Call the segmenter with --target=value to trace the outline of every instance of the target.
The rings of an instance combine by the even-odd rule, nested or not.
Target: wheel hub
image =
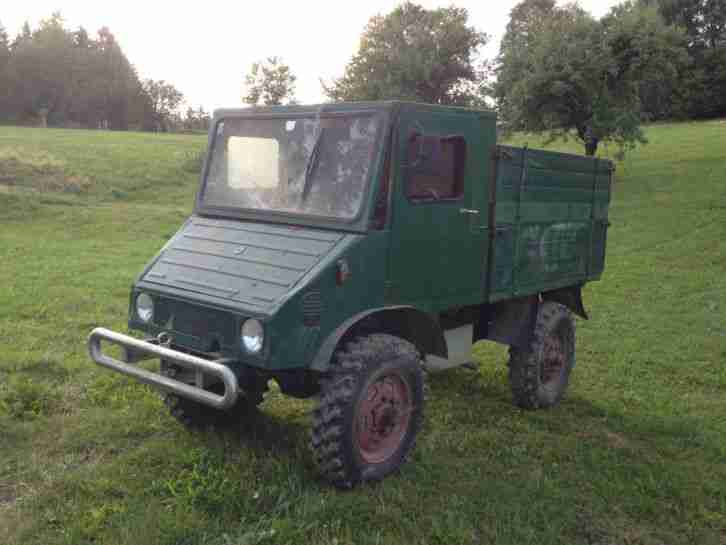
[[[367,463],[382,463],[392,456],[396,451],[404,438],[409,425],[411,409],[411,396],[409,388],[405,381],[397,374],[386,375],[371,383],[366,390],[358,406],[356,428],[356,436],[361,458]]]
[[[566,356],[563,343],[559,338],[554,335],[549,335],[545,338],[543,352],[543,359],[541,373],[541,381],[546,384],[558,379],[566,365]]]

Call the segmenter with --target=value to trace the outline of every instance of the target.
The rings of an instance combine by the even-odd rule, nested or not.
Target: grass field
[[[591,320],[578,322],[578,361],[567,399],[557,409],[527,413],[511,406],[503,347],[478,345],[479,370],[459,369],[432,376],[425,428],[411,464],[381,484],[340,493],[319,481],[307,448],[311,404],[270,395],[258,420],[222,433],[188,433],[169,417],[154,392],[94,366],[87,357],[85,339],[92,326],[125,329],[129,286],[140,269],[189,214],[195,189],[197,156],[207,141],[202,137],[0,128],[0,544],[339,544],[613,544],[726,544],[726,122],[653,126],[646,130],[650,143],[619,163],[611,213],[607,266],[602,282],[589,285],[584,293]]]

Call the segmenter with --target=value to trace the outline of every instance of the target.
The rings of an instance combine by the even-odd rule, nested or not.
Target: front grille
[[[228,313],[173,300],[159,298],[156,302],[154,322],[158,327],[196,337],[204,343],[210,343],[217,339],[224,345],[234,345],[236,337],[236,321],[234,316]]]

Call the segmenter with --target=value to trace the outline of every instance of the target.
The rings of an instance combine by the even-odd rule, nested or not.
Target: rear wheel
[[[420,428],[423,416],[424,378],[420,355],[413,345],[399,338],[383,334],[373,334],[348,343],[334,357],[331,376],[322,382],[319,405],[315,411],[311,445],[317,464],[326,479],[339,488],[349,488],[363,481],[379,480],[398,469],[406,460],[414,447],[416,435]]]
[[[575,324],[571,312],[561,304],[547,301],[539,306],[534,332],[529,346],[522,348],[510,347],[509,376],[514,402],[517,406],[528,409],[534,409],[550,407],[560,402],[567,389],[571,372],[575,364]]]

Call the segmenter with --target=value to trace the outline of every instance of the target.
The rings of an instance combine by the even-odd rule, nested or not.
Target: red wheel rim
[[[542,383],[547,384],[558,379],[565,367],[567,357],[561,339],[552,334],[545,337],[543,351],[543,359],[541,373],[541,377]]]
[[[409,425],[411,414],[411,392],[407,383],[398,374],[390,374],[380,377],[369,385],[358,404],[355,435],[360,456],[364,462],[373,464],[385,462],[397,451],[405,436]]]

